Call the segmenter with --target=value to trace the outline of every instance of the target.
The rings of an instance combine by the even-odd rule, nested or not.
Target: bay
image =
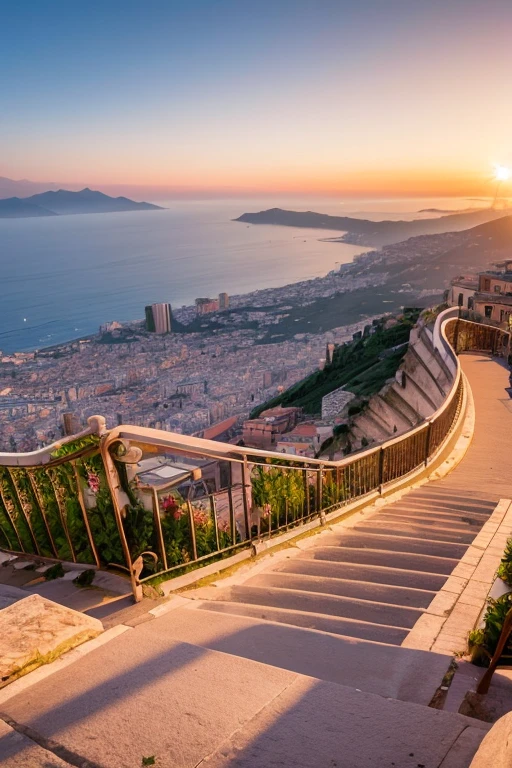
[[[164,211],[81,215],[27,219],[0,219],[0,350],[9,353],[57,344],[96,332],[100,324],[113,320],[127,321],[143,317],[145,304],[164,301],[175,307],[192,304],[199,296],[215,296],[220,292],[239,294],[322,276],[369,248],[323,241],[343,234],[337,231],[298,229],[276,226],[252,225],[231,221],[245,211],[256,211],[277,206],[295,210],[314,210],[336,215],[353,215],[377,220],[388,218],[419,218],[418,210],[435,205],[452,208],[472,205],[468,200],[407,200],[273,199],[224,200],[155,202],[168,207]]]
[[[168,210],[128,213],[77,215],[44,218],[0,220],[0,349],[4,352],[20,351],[60,343],[95,332],[100,324],[112,320],[132,320],[143,317],[145,304],[164,301],[175,307],[193,304],[196,297],[250,292],[262,288],[275,287],[323,275],[368,248],[321,241],[327,237],[339,237],[341,232],[295,229],[276,226],[251,226],[230,220],[247,210],[265,208],[265,201],[168,202]]]

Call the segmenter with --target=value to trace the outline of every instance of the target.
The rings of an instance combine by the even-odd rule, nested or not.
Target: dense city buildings
[[[145,307],[146,327],[147,331],[160,334],[169,333],[171,330],[171,321],[172,315],[170,303],[155,303]]]

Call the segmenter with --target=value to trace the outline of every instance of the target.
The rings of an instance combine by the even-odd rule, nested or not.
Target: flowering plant
[[[87,484],[91,491],[96,494],[100,491],[100,479],[98,475],[92,471],[88,471],[87,476]]]
[[[188,504],[177,491],[173,492],[159,498],[162,521],[161,523],[169,566],[190,562],[194,557],[193,539],[195,542],[197,557],[202,557],[228,547],[231,543],[229,521],[217,519],[217,532],[214,517],[210,511],[208,500],[190,503],[191,515]],[[194,528],[192,537],[191,524]]]

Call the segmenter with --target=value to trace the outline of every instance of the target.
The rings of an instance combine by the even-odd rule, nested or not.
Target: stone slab
[[[161,628],[159,618],[128,631],[58,672],[3,703],[1,708],[9,717],[34,729],[45,738],[50,738],[89,761],[105,768],[140,768],[142,756],[156,755],[158,767],[192,768],[247,722],[295,680],[296,674],[254,662],[171,640]]]
[[[182,607],[163,617],[160,624],[173,639],[258,661],[295,672],[392,698],[428,705],[447,671],[449,662],[439,654],[378,643],[249,617],[201,610],[201,603]]]
[[[18,732],[1,720],[0,721],[0,765],[4,768],[70,768],[70,764],[61,759],[32,741],[24,735]]]
[[[286,765],[295,768],[382,768],[387,765],[396,768],[439,768],[472,720],[465,718],[447,719],[448,713],[433,709],[380,698],[327,683],[301,679],[297,681],[258,714],[244,730],[236,733],[212,755],[200,764],[212,768],[279,768]],[[473,739],[457,744],[458,767],[467,766],[486,730],[475,726]]]
[[[437,768],[470,721],[466,717],[394,700],[286,671],[257,662],[169,639],[167,624],[162,617],[123,634],[69,666],[2,704],[7,716],[26,725],[81,757],[105,768],[139,768],[143,756],[155,755],[156,765],[190,768],[202,765],[217,766],[320,768],[381,768],[394,762],[396,768],[416,768],[418,763]],[[174,619],[176,611],[165,616]]]
[[[103,629],[101,622],[36,595],[31,595],[19,600],[0,612],[0,680],[8,681],[37,667],[51,660],[67,650],[101,633]]]

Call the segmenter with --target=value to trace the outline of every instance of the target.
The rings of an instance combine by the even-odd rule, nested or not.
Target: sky
[[[236,190],[362,196],[493,195],[492,164],[512,164],[512,102],[509,83],[512,64],[512,2],[508,0],[173,0],[59,2],[49,0],[0,0],[0,176],[92,186],[96,188],[209,190],[220,195]]]

